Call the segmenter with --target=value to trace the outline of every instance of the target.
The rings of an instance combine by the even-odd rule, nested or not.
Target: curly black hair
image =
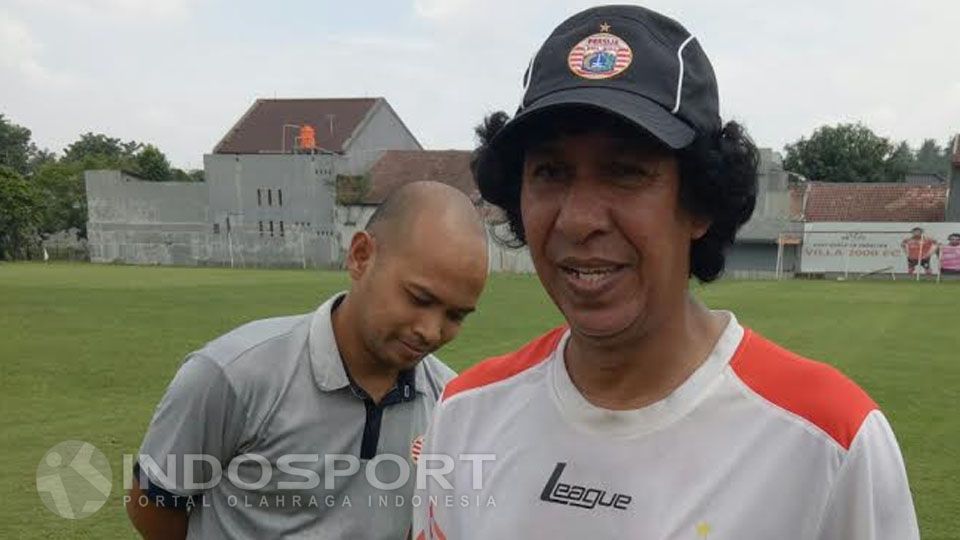
[[[757,148],[741,125],[732,121],[725,124],[718,133],[698,135],[691,144],[674,152],[679,164],[680,178],[679,198],[681,206],[692,214],[709,220],[711,225],[704,235],[690,244],[690,273],[702,282],[713,282],[723,273],[727,251],[733,243],[737,231],[752,215],[756,203],[758,154]],[[511,247],[522,247],[526,243],[521,214],[520,199],[523,144],[518,144],[519,134],[511,141],[498,141],[498,154],[492,154],[491,141],[510,119],[506,112],[498,111],[486,117],[474,130],[480,142],[471,160],[471,169],[484,199],[502,209],[506,215],[510,236],[498,240]],[[619,132],[653,138],[620,118],[609,115],[598,115],[594,112],[574,109],[564,114],[543,115],[540,119],[525,123],[522,130],[523,140],[542,140],[560,133],[574,133],[597,129],[598,122]],[[496,174],[504,175],[496,179],[483,179],[478,177],[480,159],[496,159]]]

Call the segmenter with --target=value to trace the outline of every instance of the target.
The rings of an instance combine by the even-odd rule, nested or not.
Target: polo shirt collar
[[[332,314],[334,309],[346,296],[347,292],[339,292],[322,304],[313,314],[310,326],[308,343],[311,365],[315,382],[322,391],[334,391],[351,386],[351,381],[344,367],[344,363],[337,344],[333,329]],[[414,392],[423,393],[429,388],[423,364],[425,360],[418,363],[414,369],[412,375],[408,372],[403,372],[399,375],[397,383],[402,392],[405,387],[410,386]]]

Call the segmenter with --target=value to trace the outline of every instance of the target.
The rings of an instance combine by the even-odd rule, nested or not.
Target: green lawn
[[[310,311],[324,298],[348,284],[344,273],[163,268],[54,264],[2,264],[0,270],[0,447],[4,458],[0,466],[0,538],[133,538],[120,502],[120,455],[135,452],[158,399],[186,353],[225,331],[251,319]],[[925,539],[958,539],[956,510],[960,508],[960,421],[956,416],[960,402],[960,358],[956,356],[960,311],[960,283],[854,282],[843,283],[815,281],[759,282],[729,281],[694,289],[710,306],[734,310],[742,322],[803,355],[830,361],[866,388],[889,416],[903,448]],[[476,314],[471,317],[459,338],[440,355],[457,370],[487,356],[507,351],[561,321],[533,276],[493,276]],[[48,448],[70,438],[91,442],[108,456],[113,467],[113,492],[105,507],[89,518],[73,521],[57,517],[43,506],[35,489],[37,466]]]

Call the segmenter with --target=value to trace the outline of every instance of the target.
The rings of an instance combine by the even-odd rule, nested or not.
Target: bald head
[[[434,351],[455,337],[467,315],[475,310],[487,276],[487,256],[486,231],[478,213],[467,196],[450,186],[434,182],[418,182],[404,186],[390,195],[370,218],[365,230],[353,235],[346,261],[352,284],[338,315],[342,328],[352,327],[364,343],[363,349],[387,365],[408,369],[426,353]]]
[[[409,183],[392,192],[376,210],[366,225],[366,231],[376,238],[381,247],[389,249],[404,248],[413,243],[427,247],[436,246],[433,242],[441,242],[468,247],[474,246],[479,242],[485,246],[486,238],[485,229],[479,214],[470,199],[459,190],[443,183],[427,181]]]

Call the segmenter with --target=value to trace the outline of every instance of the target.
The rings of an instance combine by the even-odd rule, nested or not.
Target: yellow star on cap
[[[610,25],[605,22],[600,24],[600,31],[603,32],[608,32],[610,29]]]
[[[698,537],[703,538],[707,538],[712,529],[711,529],[710,525],[705,522],[701,522],[696,526],[696,530]]]

